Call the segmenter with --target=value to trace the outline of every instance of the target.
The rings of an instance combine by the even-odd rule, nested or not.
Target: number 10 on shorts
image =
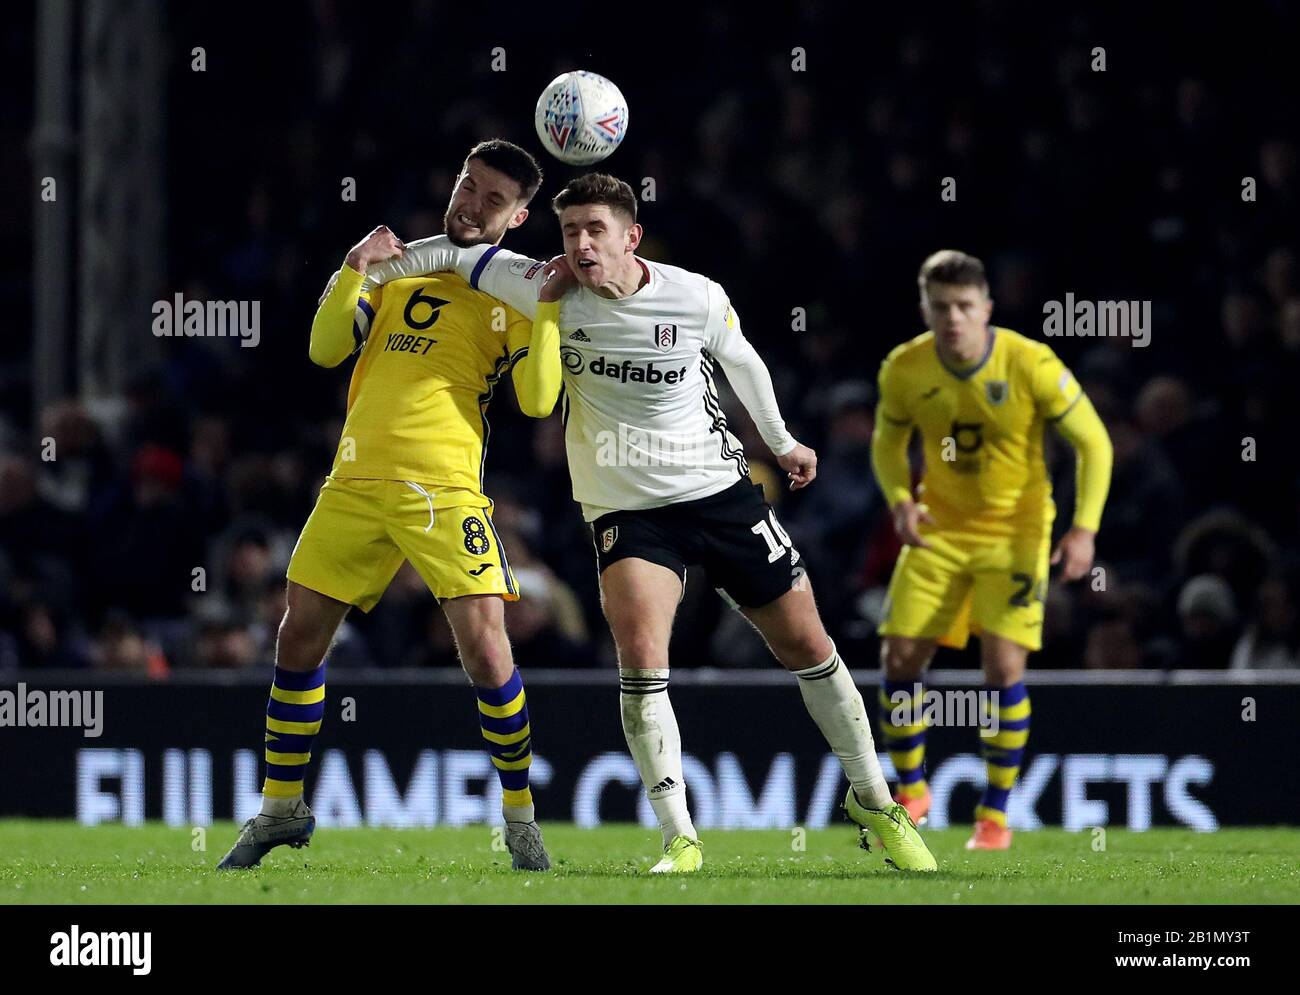
[[[768,562],[773,563],[785,556],[792,547],[792,540],[777,520],[773,510],[769,508],[766,520],[761,520],[751,527],[751,532],[762,537],[768,546]]]

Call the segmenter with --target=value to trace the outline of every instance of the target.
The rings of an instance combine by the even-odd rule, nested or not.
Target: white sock
[[[627,743],[662,831],[665,846],[677,835],[698,839],[688,810],[682,769],[680,732],[667,692],[669,669],[620,669],[620,698],[622,722]]]
[[[503,801],[502,808],[503,819],[507,822],[514,822],[531,823],[535,821],[535,805],[531,803],[525,806],[508,806]]]
[[[303,802],[302,794],[290,797],[271,797],[263,794],[260,814],[278,818],[285,818],[292,815],[299,804]]]
[[[877,756],[868,715],[862,696],[838,653],[833,649],[829,658],[816,666],[796,673],[800,690],[807,709],[840,762],[859,802],[867,808],[882,809],[893,802]]]

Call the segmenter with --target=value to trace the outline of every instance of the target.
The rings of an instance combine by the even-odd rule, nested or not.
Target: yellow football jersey
[[[528,350],[533,322],[486,293],[474,290],[456,274],[436,273],[392,282],[361,295],[359,309],[368,320],[368,333],[353,372],[348,393],[347,416],[331,473],[336,478],[407,480],[431,485],[432,508],[484,504],[483,471],[489,434],[487,408],[497,382]],[[361,319],[353,332],[362,335]]]
[[[1064,417],[1082,398],[1081,387],[1049,346],[1004,328],[994,326],[986,354],[978,365],[960,372],[945,366],[929,331],[895,348],[884,361],[879,376],[880,398],[877,416],[895,429],[918,428],[922,441],[926,469],[917,500],[926,504],[938,528],[1007,536],[1026,524],[1052,520],[1055,512],[1043,451],[1045,424]],[[904,484],[882,482],[890,506],[911,496]]]

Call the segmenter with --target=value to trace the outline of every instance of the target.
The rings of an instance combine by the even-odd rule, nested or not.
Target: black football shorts
[[[704,498],[645,510],[618,511],[603,515],[591,523],[600,572],[621,558],[636,557],[667,567],[677,573],[684,583],[687,566],[702,566],[712,585],[739,606],[756,609],[772,602],[797,585],[804,575],[803,560],[763,496],[762,488],[745,477],[726,490]]]

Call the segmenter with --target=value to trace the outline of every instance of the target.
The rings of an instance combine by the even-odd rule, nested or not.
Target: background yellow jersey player
[[[521,408],[534,418],[548,416],[557,401],[561,379],[558,333],[533,332],[530,320],[452,274],[430,274],[363,291],[367,267],[402,254],[405,245],[383,225],[353,247],[323,297],[311,330],[310,357],[319,365],[335,367],[359,349],[348,395],[346,421],[332,468],[288,566],[287,610],[277,637],[275,675],[267,711],[263,806],[219,866],[224,869],[255,866],[272,846],[305,846],[316,823],[303,799],[303,778],[325,710],[325,654],[339,624],[351,606],[371,610],[404,560],[409,560],[441,603],[453,630],[461,660],[477,692],[480,726],[501,782],[506,841],[515,868],[537,870],[549,867],[530,792],[531,732],[524,690],[505,632],[503,603],[520,595],[492,522],[491,503],[483,493],[483,470],[489,436],[487,408],[499,379],[511,370]],[[495,244],[528,216],[527,205],[541,184],[541,172],[531,154],[510,143],[495,139],[472,148],[457,178],[443,225],[456,245]]]
[[[989,782],[976,810],[970,849],[1006,849],[1010,844],[1006,802],[1018,773],[1029,732],[1030,702],[1023,682],[1028,653],[1040,648],[1054,508],[1043,450],[1045,428],[1052,424],[1077,452],[1078,480],[1073,522],[1050,556],[1068,582],[1088,573],[1111,472],[1112,450],[1105,428],[1076,380],[1046,344],[989,324],[993,307],[982,261],[947,249],[930,256],[920,269],[921,308],[930,330],[893,350],[882,364],[871,461],[904,547],[891,578],[882,625],[882,729],[899,778],[898,798],[918,822],[929,810],[930,796],[924,773],[925,727],[920,721],[922,676],[939,644],[962,648],[972,631],[979,636],[983,672],[997,710],[995,737],[980,736]],[[924,456],[924,478],[913,496],[907,447],[914,431],[919,433]]]

